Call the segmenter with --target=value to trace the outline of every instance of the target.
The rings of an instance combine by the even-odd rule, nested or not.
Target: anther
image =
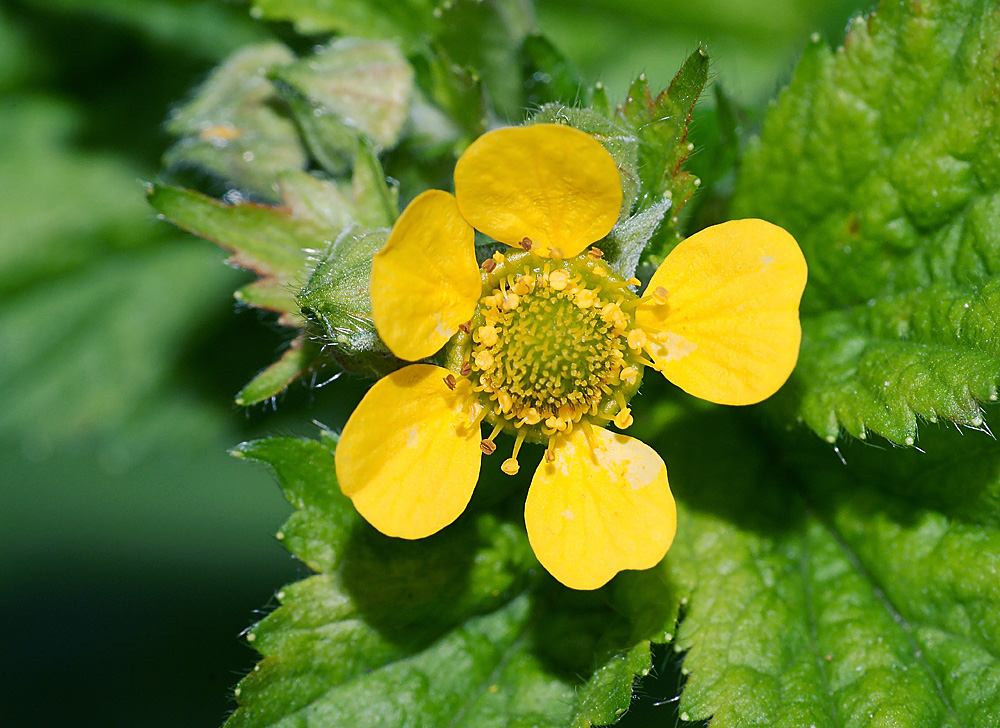
[[[591,247],[588,252],[588,257],[594,259],[598,259],[602,258],[604,254],[603,251],[595,247]]]
[[[624,382],[630,385],[634,385],[638,375],[638,370],[634,367],[630,366],[622,369],[618,377]]]
[[[616,427],[620,429],[626,429],[634,422],[634,418],[632,417],[630,409],[628,407],[624,407],[616,414],[613,421]]]
[[[460,375],[464,377],[468,377],[472,371],[471,362],[467,360],[463,362],[460,372]]]
[[[511,291],[520,296],[523,296],[529,293],[534,289],[535,281],[535,277],[532,275],[519,275]]]
[[[627,343],[629,347],[634,350],[638,350],[644,347],[647,342],[647,337],[644,331],[640,329],[632,329],[627,336]]]
[[[449,390],[455,390],[457,383],[457,381],[453,374],[449,374],[443,378],[444,383],[445,383]]]
[[[470,334],[470,327],[468,323],[463,323],[458,326],[459,330],[466,334]]]
[[[558,258],[560,259],[565,257],[563,252],[560,248],[553,246],[549,246],[549,253],[550,257],[554,258]]]
[[[519,470],[519,465],[517,460],[512,457],[507,459],[502,463],[501,468],[504,473],[511,476],[516,475]]]
[[[551,448],[545,450],[545,461],[551,463],[555,461],[555,455]]]
[[[525,236],[520,242],[520,247],[527,251],[531,249],[532,245],[531,239]]]
[[[497,343],[498,335],[496,328],[491,325],[486,326],[482,326],[477,329],[477,334],[481,343],[487,347],[492,347]]]
[[[502,298],[502,308],[506,311],[512,310],[518,306],[520,302],[520,297],[515,293],[509,292]]]
[[[627,285],[635,287],[641,285],[641,281],[637,278],[633,276],[627,281]]]
[[[497,265],[496,261],[491,258],[487,258],[482,264],[482,269],[488,273],[490,273],[495,269]]]
[[[490,455],[494,453],[497,447],[493,441],[489,439],[483,439],[480,443],[480,447],[482,452],[486,455]]]
[[[652,296],[655,302],[660,305],[666,304],[668,301],[668,297],[669,295],[667,289],[662,286],[658,286],[652,291]]]
[[[594,306],[598,300],[598,296],[592,289],[584,288],[577,292],[574,299],[576,304],[581,308],[585,309]]]
[[[570,275],[565,269],[560,269],[552,272],[549,276],[549,284],[552,289],[559,291],[563,290],[568,286]]]
[[[493,355],[488,351],[483,350],[478,352],[473,356],[477,367],[481,370],[486,370],[493,366],[494,360]]]

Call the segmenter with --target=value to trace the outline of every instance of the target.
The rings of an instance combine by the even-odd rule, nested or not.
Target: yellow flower
[[[639,386],[644,367],[650,365],[688,393],[717,403],[747,405],[769,397],[785,382],[796,362],[800,340],[798,307],[806,278],[806,264],[794,239],[782,229],[761,220],[733,221],[709,228],[680,243],[656,271],[641,298],[631,290],[639,281],[622,279],[591,246],[609,233],[620,215],[622,192],[617,164],[599,143],[583,132],[556,124],[495,130],[476,140],[459,160],[455,173],[455,196],[435,190],[422,193],[405,209],[373,263],[371,289],[373,320],[384,341],[397,357],[415,362],[445,349],[445,367],[418,362],[386,376],[371,388],[345,425],[335,456],[339,485],[367,521],[387,535],[411,539],[429,536],[453,522],[467,506],[479,475],[481,457],[495,452],[494,438],[503,430],[515,436],[513,454],[501,466],[509,475],[518,472],[518,453],[525,440],[548,446],[534,474],[524,507],[528,538],[541,564],[562,583],[576,589],[597,589],[622,569],[647,569],[662,560],[676,533],[676,510],[661,457],[643,442],[605,429],[612,424],[622,430],[633,422],[628,402]],[[477,265],[474,246],[475,229],[514,249]],[[484,440],[480,424],[485,421],[492,431]]]

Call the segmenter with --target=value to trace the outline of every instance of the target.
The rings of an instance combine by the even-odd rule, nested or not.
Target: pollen
[[[555,433],[567,434],[577,426],[605,426],[614,420],[638,388],[641,351],[632,346],[639,332],[628,313],[638,299],[625,281],[602,260],[586,253],[571,259],[553,261],[524,250],[511,253],[491,271],[482,273],[483,292],[469,328],[472,333],[456,338],[453,372],[466,362],[474,364],[459,371],[469,378],[488,423],[530,442],[547,443]],[[505,460],[505,473],[516,467],[516,450],[513,464]]]

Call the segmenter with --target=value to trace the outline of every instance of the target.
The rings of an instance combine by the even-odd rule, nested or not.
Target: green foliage
[[[408,117],[413,86],[413,70],[394,43],[385,41],[360,41],[356,39],[340,39],[329,44],[313,55],[273,69],[271,78],[281,83],[282,95],[288,103],[311,153],[329,173],[336,175],[344,173],[349,167],[360,139],[369,139],[381,148],[390,149],[399,141],[402,128]]]
[[[818,434],[833,441],[842,431],[862,438],[872,432],[900,445],[916,442],[918,418],[945,418],[974,428],[982,421],[978,402],[996,399],[998,350],[992,322],[1000,313],[994,292],[1000,267],[995,237],[1000,169],[996,146],[1000,130],[1000,67],[997,63],[1000,22],[990,3],[973,1],[884,4],[872,18],[852,23],[843,50],[833,54],[821,41],[810,44],[789,87],[767,119],[758,142],[746,156],[733,205],[735,216],[760,216],[784,226],[799,239],[811,268],[804,303],[802,364],[789,387],[785,405]]]
[[[231,728],[319,722],[352,725],[578,726],[611,723],[625,710],[630,700],[632,676],[649,670],[649,637],[663,634],[656,612],[673,599],[660,571],[632,574],[615,588],[596,593],[572,593],[560,588],[538,567],[519,522],[478,509],[438,535],[414,542],[386,538],[365,524],[336,485],[332,434],[324,432],[321,441],[281,438],[245,443],[233,455],[271,464],[290,502],[298,508],[277,536],[297,556],[319,573],[279,591],[280,607],[248,631],[248,639],[265,657],[258,667],[239,683],[236,694],[240,706],[226,725]]]
[[[916,506],[901,480],[898,495],[878,491],[884,485],[871,463],[885,460],[883,452],[849,453],[846,468],[816,441],[804,440],[777,462],[764,454],[768,448],[726,412],[719,410],[678,420],[651,440],[667,461],[681,508],[678,537],[667,558],[687,605],[675,644],[690,675],[682,695],[681,718],[694,720],[712,718],[712,727],[874,725],[911,726],[988,726],[1000,707],[1000,695],[994,677],[1000,669],[996,612],[1000,532],[958,518],[953,509]],[[939,502],[995,489],[993,479],[998,460],[994,446],[987,467],[973,459],[922,459],[920,467],[953,468],[950,479],[936,481]],[[942,454],[957,444],[958,433],[941,432],[937,438]]]
[[[274,179],[283,171],[304,168],[308,159],[292,120],[275,107],[277,93],[266,75],[272,68],[292,63],[295,56],[284,46],[276,42],[243,48],[217,68],[192,100],[174,112],[168,126],[169,133],[182,138],[164,155],[164,162],[170,167],[195,166],[254,193],[264,199],[275,199]]]
[[[316,574],[279,592],[280,607],[247,633],[264,660],[239,684],[231,726],[322,724],[589,726],[617,722],[631,701],[634,679],[650,672],[650,639],[684,653],[685,686],[679,716],[725,728],[780,726],[987,727],[1000,711],[1000,620],[997,454],[995,445],[942,430],[923,431],[921,443],[931,454],[851,450],[843,467],[822,442],[761,429],[751,415],[673,406],[655,383],[634,432],[664,456],[678,501],[680,530],[666,561],[655,569],[622,575],[596,593],[567,592],[540,570],[526,541],[519,514],[527,475],[502,481],[488,467],[469,512],[438,535],[412,543],[385,538],[363,522],[337,488],[331,432],[314,441],[283,438],[245,443],[234,454],[272,465],[295,511],[278,536]],[[999,301],[994,224],[1000,20],[982,0],[950,3],[887,4],[871,19],[854,23],[842,52],[814,42],[740,167],[731,216],[761,216],[785,226],[800,239],[810,265],[800,367],[768,415],[786,429],[797,418],[832,442],[841,431],[913,445],[918,416],[988,430],[979,403],[997,399]],[[709,73],[705,49],[690,54],[665,92],[654,95],[641,75],[618,106],[600,84],[588,89],[563,55],[506,3],[351,3],[257,0],[256,12],[311,32],[332,30],[368,38],[398,37],[409,60],[379,41],[334,41],[323,55],[277,61],[256,75],[274,113],[295,123],[296,139],[325,177],[292,165],[272,180],[284,206],[227,205],[178,189],[154,188],[153,205],[178,223],[235,250],[235,262],[263,275],[240,295],[308,331],[238,396],[247,404],[271,398],[295,377],[329,366],[378,376],[398,365],[377,338],[367,297],[371,258],[398,214],[395,188],[387,184],[376,150],[403,172],[404,200],[450,164],[467,140],[524,99],[539,108],[530,121],[570,124],[599,138],[620,166],[624,197],[619,223],[599,247],[623,274],[647,274],[678,242],[698,180],[683,166],[693,148],[687,132]],[[717,90],[716,143],[708,148],[706,181],[724,186],[739,158],[739,112]],[[354,111],[349,98],[382,63],[390,70],[373,103]],[[719,214],[725,190],[700,209],[698,220]],[[238,82],[229,97],[247,93]]]
[[[0,433],[39,453],[85,436],[102,441],[128,429],[133,435],[126,450],[143,449],[172,428],[182,410],[190,428],[203,424],[205,410],[181,397],[168,395],[172,373],[194,331],[203,323],[208,301],[222,302],[237,281],[231,272],[218,267],[211,251],[182,245],[150,227],[133,169],[125,159],[75,149],[72,140],[83,124],[79,114],[67,103],[30,95],[11,95],[0,102],[0,119],[5,141],[0,147],[2,243],[0,247],[0,382],[6,397],[0,416]],[[163,401],[158,408],[150,407],[153,397]],[[65,179],[76,180],[68,191]]]

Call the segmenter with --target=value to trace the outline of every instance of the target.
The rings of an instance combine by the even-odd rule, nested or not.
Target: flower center
[[[600,259],[599,250],[567,260],[541,258],[522,250],[505,255],[497,254],[482,265],[483,294],[472,319],[457,335],[448,354],[450,368],[471,380],[481,408],[478,413],[495,427],[492,435],[484,443],[484,451],[490,450],[493,437],[503,429],[516,435],[515,456],[521,440],[548,443],[557,432],[567,433],[577,426],[616,424],[623,428],[632,422],[627,403],[638,388],[642,369],[640,357],[646,334],[634,326],[632,313],[639,299],[628,287],[637,281],[625,281]]]

